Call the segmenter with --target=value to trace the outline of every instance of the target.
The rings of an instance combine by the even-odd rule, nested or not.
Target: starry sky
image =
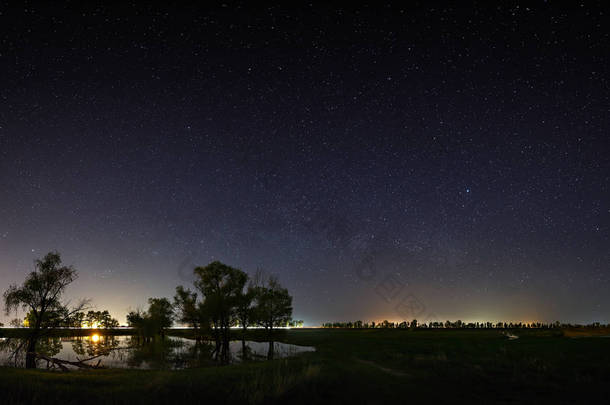
[[[26,2],[0,10],[0,287],[21,281],[33,267],[33,260],[54,249],[79,270],[80,277],[67,291],[67,298],[90,297],[98,309],[109,309],[122,323],[127,310],[144,307],[148,296],[173,296],[175,285],[192,283],[192,268],[217,259],[251,273],[258,268],[277,275],[294,296],[294,317],[310,325],[343,320],[485,320],[610,322],[609,87],[610,11],[600,2],[574,2],[570,7],[546,2],[513,2],[490,6],[485,2],[448,6],[420,3],[337,8],[324,5],[250,7],[238,2],[207,8],[161,8],[146,5],[84,6],[77,2],[55,5]]]

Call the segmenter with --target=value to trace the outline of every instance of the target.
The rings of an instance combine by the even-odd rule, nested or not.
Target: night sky
[[[143,5],[85,8],[77,2],[64,6],[26,3],[0,10],[0,287],[23,280],[37,258],[54,249],[79,270],[80,278],[68,289],[68,298],[90,297],[99,309],[108,309],[124,324],[127,310],[144,307],[148,296],[173,296],[176,284],[190,285],[192,268],[217,259],[251,273],[258,268],[277,275],[294,296],[294,316],[309,325],[346,320],[418,320],[610,322],[610,159],[609,12],[600,3],[576,2],[568,8],[542,2],[487,6],[485,1],[460,8],[423,4],[410,6],[388,5],[341,9],[322,6],[251,8],[230,3],[210,9],[161,9]]]

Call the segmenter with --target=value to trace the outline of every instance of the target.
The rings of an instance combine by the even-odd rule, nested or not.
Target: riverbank
[[[512,341],[496,330],[433,330],[429,331],[387,330],[303,329],[282,331],[281,342],[316,347],[316,352],[282,360],[177,371],[103,370],[64,373],[0,368],[0,389],[7,403],[139,403],[143,404],[182,403],[284,403],[299,404],[322,403],[461,403],[469,400],[478,403],[606,403],[610,398],[610,339],[587,338],[575,339],[536,331],[515,332],[520,338]],[[263,331],[248,331],[248,340],[264,339]],[[189,333],[182,329],[178,334]]]

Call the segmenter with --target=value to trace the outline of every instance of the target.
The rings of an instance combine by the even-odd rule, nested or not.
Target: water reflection
[[[119,337],[111,336],[104,336],[94,335],[90,337],[77,337],[64,339],[66,343],[71,343],[72,351],[77,355],[79,360],[84,360],[82,358],[89,357],[105,356],[115,349],[119,348],[121,342],[120,342]]]
[[[72,362],[85,362],[90,365],[98,364],[103,367],[112,368],[165,369],[180,369],[250,361],[256,361],[293,356],[304,352],[315,351],[313,347],[299,346],[275,342],[230,341],[228,346],[218,348],[213,341],[198,341],[168,336],[164,339],[144,339],[134,336],[95,336],[40,339],[36,352],[47,358],[55,358]],[[18,339],[8,339],[0,343],[0,364],[24,367],[24,353],[19,353],[18,347],[24,343]],[[47,360],[37,359],[38,368],[52,368],[53,364]]]

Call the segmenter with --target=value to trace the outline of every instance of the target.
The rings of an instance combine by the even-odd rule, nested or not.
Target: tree
[[[96,329],[101,328],[115,328],[119,326],[119,321],[111,317],[109,311],[105,310],[103,311],[88,311],[84,318],[84,322],[87,326],[87,327]]]
[[[253,302],[256,295],[256,291],[253,286],[249,286],[247,290],[238,294],[236,301],[235,314],[235,319],[244,332],[251,325],[256,323],[256,316],[255,309],[253,306]]]
[[[36,345],[39,339],[51,329],[69,324],[71,317],[82,310],[86,304],[85,300],[74,308],[68,308],[68,304],[61,301],[62,295],[67,287],[77,278],[77,272],[72,266],[62,266],[60,254],[56,252],[50,252],[41,260],[35,260],[35,270],[28,275],[21,286],[11,285],[4,293],[5,310],[7,315],[13,310],[22,309],[30,312],[30,332],[26,340],[26,368],[36,368]]]
[[[276,277],[269,277],[266,283],[261,286],[255,287],[255,296],[254,300],[256,317],[259,325],[264,327],[271,333],[273,328],[283,326],[291,319],[292,313],[292,298],[287,289],[282,287]]]
[[[70,327],[73,322],[74,316],[70,316],[66,314],[64,310],[60,310],[56,311],[49,311],[42,316],[44,323],[52,324],[63,327]],[[32,309],[26,315],[22,322],[22,325],[28,328],[33,328],[36,326],[37,316]]]
[[[119,322],[115,319],[111,317],[111,316],[107,310],[105,310],[101,312],[99,316],[99,320],[101,327],[108,329],[113,328],[115,328],[119,326]]]
[[[128,312],[127,319],[128,326],[129,326],[136,330],[139,336],[148,339],[154,337],[156,332],[154,325],[147,312],[143,312],[139,310]]]
[[[207,317],[201,306],[201,303],[198,303],[197,298],[197,293],[185,288],[179,285],[176,289],[176,294],[174,297],[174,307],[176,319],[178,322],[189,326],[194,329],[197,334],[201,331],[202,327],[206,326],[207,321]]]
[[[235,325],[242,327],[242,361],[246,361],[249,356],[249,349],[246,344],[246,331],[249,326],[256,323],[256,316],[255,309],[253,306],[253,302],[255,295],[255,290],[251,282],[246,290],[239,293],[236,300],[235,313]]]
[[[164,338],[165,334],[165,329],[169,328],[173,325],[174,314],[172,305],[167,298],[149,298],[149,307],[147,316],[155,333]]]
[[[302,320],[298,320],[292,319],[288,322],[288,326],[291,328],[299,328],[303,327],[304,323],[304,321]],[[326,324],[323,324],[323,327],[327,327]],[[354,327],[356,327],[355,324],[354,322]]]
[[[269,339],[268,359],[272,359],[274,355],[273,328],[276,327],[284,326],[290,321],[292,314],[292,299],[287,289],[282,287],[276,277],[269,277],[266,282],[260,284],[253,288],[254,296],[254,313],[258,324],[266,329],[268,333]]]
[[[98,324],[96,311],[90,310],[84,316],[84,325],[88,328],[97,329],[99,325]]]
[[[76,312],[72,318],[72,321],[70,327],[75,328],[82,328],[84,324],[85,319],[85,315],[82,311],[77,313]]]
[[[126,318],[128,326],[133,328],[137,330],[140,334],[143,334],[144,330],[144,315],[138,310],[136,311],[132,311],[127,314]]]
[[[245,285],[248,279],[248,275],[239,269],[229,266],[218,261],[214,261],[206,266],[194,268],[194,272],[198,279],[195,282],[195,287],[201,292],[203,301],[201,307],[203,311],[207,314],[214,330],[217,350],[220,350],[221,346],[225,349],[222,356],[228,356],[229,336],[229,328],[234,323],[236,312],[236,308],[242,294]]]

